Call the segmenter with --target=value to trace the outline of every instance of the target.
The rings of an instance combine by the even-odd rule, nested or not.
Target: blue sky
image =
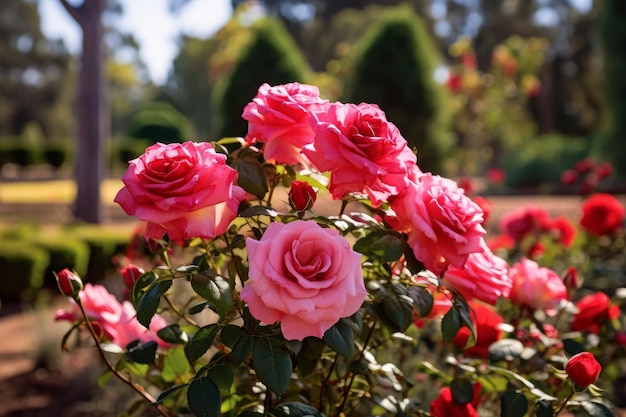
[[[125,11],[114,23],[124,31],[133,33],[141,47],[140,54],[147,66],[152,80],[159,85],[165,81],[173,59],[178,51],[176,40],[181,33],[199,37],[208,37],[226,23],[232,13],[230,0],[192,0],[176,16],[168,12],[168,0],[120,0]],[[63,38],[68,49],[73,53],[80,52],[81,42],[80,30],[77,25],[61,5],[59,0],[40,0],[39,5],[41,19],[42,31],[49,37]]]

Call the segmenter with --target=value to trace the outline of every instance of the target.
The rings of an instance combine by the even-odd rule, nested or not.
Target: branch
[[[80,6],[74,6],[69,3],[68,0],[60,0],[61,3],[66,10],[79,25],[84,17],[84,13],[83,11],[85,6],[85,5],[84,1]]]

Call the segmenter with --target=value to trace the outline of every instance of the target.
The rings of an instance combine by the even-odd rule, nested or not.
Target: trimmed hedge
[[[88,269],[88,264],[90,257],[90,248],[85,242],[74,239],[69,239],[64,235],[60,235],[55,237],[43,238],[31,241],[32,246],[41,248],[48,252],[49,256],[49,262],[44,273],[44,286],[51,288],[56,287],[56,280],[54,273],[66,268],[73,270],[81,277],[86,276]]]
[[[0,240],[0,269],[2,275],[0,279],[0,299],[7,300],[19,300],[19,299],[32,296],[34,292],[42,287],[44,283],[44,275],[47,267],[50,261],[50,257],[47,251],[41,248],[36,247],[26,242],[17,242],[13,240]]]

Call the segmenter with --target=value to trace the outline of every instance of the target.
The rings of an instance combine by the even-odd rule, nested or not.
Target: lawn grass
[[[10,182],[0,183],[0,203],[31,203],[35,204],[56,203],[73,203],[76,193],[76,183],[68,178],[67,180],[38,181],[18,182]],[[107,179],[102,182],[101,187],[101,197],[104,204],[114,204],[113,200],[116,194],[122,186],[120,179]]]

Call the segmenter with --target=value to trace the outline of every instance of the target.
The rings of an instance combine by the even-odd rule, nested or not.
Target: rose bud
[[[83,289],[83,284],[81,278],[67,268],[65,268],[57,274],[55,273],[56,280],[61,293],[65,295],[73,298],[77,297],[79,292]]]
[[[563,278],[563,281],[570,295],[578,288],[582,285],[582,280],[576,268],[572,266],[567,269],[565,274]]]
[[[565,370],[571,380],[579,386],[586,387],[596,382],[597,379],[601,371],[601,366],[595,358],[593,354],[589,352],[583,352],[573,356],[567,363]]]
[[[120,272],[124,281],[125,286],[129,289],[132,289],[139,278],[145,271],[140,267],[136,265],[132,264],[128,264],[121,269]]]
[[[288,194],[289,202],[290,206],[297,212],[302,212],[311,208],[316,200],[317,196],[315,191],[311,185],[305,181],[299,181],[297,180],[292,182],[290,190]]]

